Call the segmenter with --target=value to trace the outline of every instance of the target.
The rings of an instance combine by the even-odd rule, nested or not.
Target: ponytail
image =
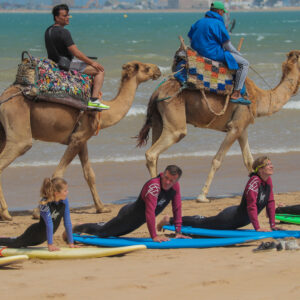
[[[63,188],[63,187],[67,185],[67,181],[62,178],[58,177],[54,177],[56,178],[45,178],[42,185],[40,192],[40,197],[43,199],[39,202],[44,205],[46,205],[45,204],[54,200],[54,196],[55,192],[60,192]]]

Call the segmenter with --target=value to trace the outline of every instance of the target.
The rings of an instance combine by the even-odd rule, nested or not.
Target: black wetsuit
[[[287,214],[296,215],[300,215],[300,205],[293,205],[291,206],[277,207],[275,211],[277,215],[278,214]]]
[[[159,176],[148,181],[144,186],[138,198],[135,202],[128,204],[121,208],[117,216],[105,223],[90,223],[79,225],[74,227],[74,233],[86,233],[100,237],[119,236],[127,234],[138,228],[147,221],[149,231],[152,238],[156,237],[155,222],[155,216],[161,213],[166,206],[172,201],[173,207],[173,212],[178,208],[178,212],[180,209],[180,218],[179,213],[175,212],[176,219],[180,221],[175,223],[181,226],[181,197],[179,187],[179,183],[177,182],[174,187],[166,191],[161,189],[160,180],[160,176]],[[178,231],[180,231],[179,227]]]
[[[66,230],[67,230],[69,243],[73,243],[72,236],[72,227],[69,216],[68,199],[57,202],[50,202],[45,205],[40,205],[41,214],[40,221],[37,223],[30,225],[23,234],[18,237],[8,238],[0,238],[0,246],[6,246],[12,248],[17,248],[31,246],[35,246],[41,244],[47,240],[51,239],[49,244],[52,244],[52,236],[56,231],[60,224],[62,218],[64,218]],[[43,214],[51,217],[49,224],[46,224],[44,219]],[[47,228],[49,229],[49,226],[51,231],[49,238],[49,230],[47,233]],[[51,226],[53,223],[53,227]]]
[[[252,223],[255,229],[260,229],[259,224],[256,216],[267,206],[270,222],[272,229],[275,225],[275,216],[274,218],[275,206],[273,196],[271,176],[265,184],[258,176],[252,176],[249,180],[246,186],[240,205],[226,208],[217,215],[210,217],[205,217],[197,215],[195,216],[182,216],[182,226],[189,226],[210,229],[229,230],[236,229]],[[173,224],[173,218],[170,218],[170,224]]]

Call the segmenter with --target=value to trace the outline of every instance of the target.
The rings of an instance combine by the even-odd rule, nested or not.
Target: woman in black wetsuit
[[[61,250],[53,244],[53,236],[60,224],[62,217],[64,220],[64,224],[66,229],[69,247],[73,248],[74,246],[72,234],[72,226],[70,216],[69,205],[67,196],[68,190],[67,182],[61,178],[45,178],[40,193],[42,198],[39,205],[40,211],[40,221],[28,227],[24,233],[18,237],[0,238],[0,245],[9,247],[10,248],[18,248],[37,245],[41,244],[47,240],[48,242],[48,250],[51,251]]]
[[[271,230],[276,229],[275,224],[275,206],[272,181],[271,176],[273,173],[273,166],[269,158],[263,155],[255,160],[252,167],[254,171],[248,176],[250,177],[245,188],[240,205],[236,206],[232,206],[225,209],[216,216],[208,217],[198,216],[200,215],[192,216],[186,216],[182,217],[182,226],[189,226],[201,228],[230,230],[242,227],[251,223],[256,231],[269,231],[269,229],[261,228],[258,221],[258,215],[266,206]],[[165,224],[173,224],[173,219],[165,216],[160,222],[156,228],[160,231]]]

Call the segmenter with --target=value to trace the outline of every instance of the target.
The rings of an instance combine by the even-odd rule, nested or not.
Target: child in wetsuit
[[[60,224],[62,217],[64,220],[64,225],[66,230],[69,247],[71,248],[75,247],[73,242],[72,231],[72,226],[70,217],[69,204],[67,196],[68,192],[68,186],[65,180],[57,177],[52,179],[49,178],[45,178],[41,188],[40,194],[42,198],[39,205],[40,211],[40,221],[28,227],[24,233],[18,237],[6,238],[0,238],[0,245],[12,248],[18,248],[37,245],[41,244],[47,240],[48,244],[48,250],[51,251],[61,250],[53,244],[53,236]]]

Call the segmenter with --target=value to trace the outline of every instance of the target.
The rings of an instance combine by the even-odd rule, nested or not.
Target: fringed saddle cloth
[[[91,95],[92,79],[90,76],[74,71],[69,71],[67,72],[59,69],[56,63],[46,58],[33,58],[29,53],[24,51],[22,54],[22,63],[18,66],[18,70],[15,83],[31,87],[29,94],[29,96],[35,100],[39,100],[60,103],[81,109],[85,109],[88,101]],[[28,55],[30,59],[24,58],[24,53]]]
[[[202,90],[215,93],[222,95],[228,95],[232,93],[234,81],[233,74],[234,76],[235,72],[228,69],[223,63],[216,61],[200,56],[197,52],[188,47],[186,51],[182,50],[176,52],[175,57],[175,61],[177,61],[177,65],[175,69],[179,73],[173,76],[189,89],[195,89]],[[179,57],[176,58],[176,53],[177,54],[180,53]]]

